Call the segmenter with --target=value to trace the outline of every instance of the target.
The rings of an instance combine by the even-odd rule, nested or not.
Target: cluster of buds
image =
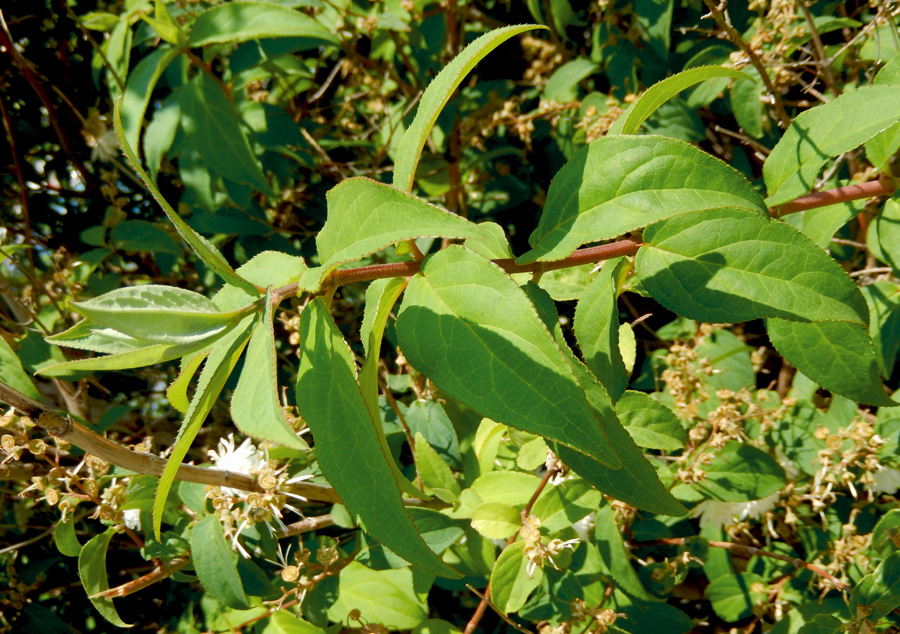
[[[529,561],[526,571],[530,578],[538,566],[543,566],[545,562],[549,562],[552,567],[559,570],[553,558],[566,548],[574,549],[581,540],[577,538],[569,540],[551,539],[545,543],[539,531],[540,519],[532,515],[525,518],[520,534],[524,542],[524,553]]]
[[[589,606],[583,599],[574,599],[570,605],[574,621],[582,621],[586,619],[592,619],[592,623],[586,631],[592,634],[602,634],[608,631],[608,628],[615,623],[618,618],[627,616],[622,613],[618,613],[613,609]]]

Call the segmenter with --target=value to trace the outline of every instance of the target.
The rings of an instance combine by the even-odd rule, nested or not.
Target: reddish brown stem
[[[773,208],[772,215],[776,217],[788,214],[859,199],[893,194],[896,188],[894,183],[889,180],[885,179],[841,187],[825,191],[808,194],[783,205]]]
[[[128,596],[151,585],[167,578],[190,562],[190,557],[186,556],[182,556],[174,559],[167,564],[155,568],[150,572],[138,578],[116,587],[95,594],[90,598],[116,598]]]

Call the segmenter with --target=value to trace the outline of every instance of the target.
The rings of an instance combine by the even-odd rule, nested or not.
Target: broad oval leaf
[[[358,609],[361,619],[369,623],[379,623],[393,630],[410,630],[428,618],[427,594],[433,580],[428,574],[414,568],[403,568],[395,570],[373,570],[354,560],[340,571],[337,599],[328,610],[328,620],[350,624],[349,613]]]
[[[636,255],[635,266],[643,284],[652,296],[665,306],[688,318],[717,323],[745,321],[761,317],[777,317],[802,320],[845,320],[868,324],[869,316],[865,300],[844,270],[821,249],[797,230],[781,222],[740,209],[720,209],[697,214],[686,214],[662,221],[647,228],[644,233],[645,244]]]
[[[127,628],[134,626],[124,622],[117,613],[112,599],[93,596],[109,589],[106,563],[107,551],[111,540],[116,531],[113,527],[94,537],[83,546],[78,557],[78,573],[85,591],[92,604],[104,618],[117,627]]]
[[[401,500],[400,490],[388,457],[384,453],[370,412],[356,379],[356,369],[351,352],[321,298],[310,301],[301,315],[301,355],[296,386],[297,407],[313,434],[317,459],[322,472],[337,492],[350,513],[358,517],[365,531],[406,560],[441,576],[454,577],[459,575],[442,562],[421,538]]]
[[[304,451],[309,448],[305,441],[291,428],[284,416],[278,396],[277,369],[273,323],[272,290],[270,286],[265,297],[265,307],[261,319],[255,326],[248,345],[243,367],[231,401],[232,418],[236,426],[246,435]]]
[[[856,148],[883,130],[900,120],[900,85],[862,86],[852,92],[845,93],[830,102],[803,112],[796,118],[767,158],[763,166],[763,174],[769,195],[765,202],[771,206],[780,205],[805,194],[813,188],[817,175],[828,159]]]
[[[607,261],[600,272],[592,279],[577,305],[574,317],[574,331],[586,365],[606,389],[613,402],[617,401],[626,388],[629,376],[619,346],[619,324],[617,300],[618,292],[625,266],[622,259]]]
[[[272,4],[252,2],[231,2],[213,7],[201,14],[196,20],[190,30],[189,41],[191,48],[214,43],[236,43],[263,38],[288,37],[303,37],[317,39],[327,43],[336,44],[340,41],[333,33],[320,24],[315,19],[297,11]]]
[[[533,249],[516,259],[519,264],[564,259],[582,244],[615,237],[680,213],[726,207],[737,207],[755,211],[762,216],[768,216],[768,211],[760,195],[737,170],[683,141],[657,136],[614,136],[597,139],[579,151],[552,179],[538,226],[528,240]]]
[[[423,147],[441,111],[470,70],[489,53],[511,37],[529,30],[544,28],[536,25],[517,25],[493,30],[481,36],[470,44],[446,66],[441,71],[429,85],[422,97],[413,122],[404,134],[396,150],[393,185],[400,190],[412,191],[416,170]]]
[[[667,78],[655,84],[649,88],[621,114],[608,131],[608,136],[617,135],[630,135],[635,133],[646,120],[664,103],[686,89],[694,85],[713,78],[732,78],[750,80],[749,75],[734,69],[718,66],[703,66],[689,69]]]
[[[821,321],[801,322],[783,319],[771,318],[766,320],[766,328],[773,346],[786,360],[811,379],[826,389],[861,403],[890,407],[898,405],[884,392],[880,379],[876,355],[866,327],[859,322],[835,321]]]
[[[525,542],[518,541],[505,548],[498,558],[491,574],[490,585],[490,599],[497,609],[504,613],[511,613],[516,612],[523,607],[529,596],[541,583],[543,578],[543,571],[542,567],[536,567],[529,575],[528,568],[530,563],[524,552]]]
[[[388,185],[361,177],[344,180],[327,193],[328,220],[316,239],[318,252],[323,264],[323,274],[343,263],[354,262],[398,242],[423,237],[442,237],[458,239],[479,238],[483,233],[478,226],[463,218]]]
[[[521,527],[521,517],[519,512],[514,506],[500,502],[492,501],[483,503],[476,507],[472,513],[472,527],[487,538],[494,539],[506,539],[516,533]]]
[[[226,539],[220,521],[216,515],[208,515],[192,527],[190,535],[192,562],[198,577],[205,590],[220,603],[232,609],[242,610],[250,608],[237,568],[237,556]]]
[[[71,303],[74,309],[102,328],[108,328],[148,343],[192,343],[211,338],[233,326],[247,309],[225,312],[220,312],[211,300],[202,295],[181,288],[159,285],[124,287],[85,301]]]
[[[749,572],[744,572],[733,575],[728,575],[717,578],[706,588],[705,597],[711,604],[714,611],[725,622],[732,623],[752,615],[754,606],[764,604],[768,599],[764,593],[754,589],[764,587],[765,580],[756,574]]]
[[[873,573],[866,575],[854,589],[851,595],[849,607],[853,614],[865,614],[867,618],[874,622],[881,620],[900,605],[900,553],[895,552],[882,561]]]
[[[715,457],[709,465],[701,466],[706,478],[694,485],[711,498],[726,502],[744,502],[763,498],[776,492],[787,484],[784,470],[776,460],[760,449],[731,440]]]
[[[686,431],[676,416],[670,409],[644,392],[626,391],[616,404],[616,412],[622,424],[639,446],[654,449],[673,451],[683,449],[687,440]]]
[[[396,327],[401,350],[411,364],[452,397],[491,419],[562,443],[616,468],[620,462],[559,349],[521,288],[494,264],[464,247],[451,246],[424,259],[420,273],[411,280],[400,309]]]
[[[200,259],[225,281],[241,288],[248,292],[258,294],[256,288],[236,273],[218,249],[205,238],[192,229],[178,214],[164,198],[141,165],[125,133],[122,121],[122,103],[120,99],[116,104],[114,120],[117,138],[128,160],[135,172],[160,205],[168,218],[173,224],[178,232],[194,251]]]
[[[68,521],[60,521],[56,524],[53,536],[57,548],[63,556],[74,557],[79,556],[83,547],[80,543],[75,532],[75,521],[72,518]]]
[[[603,502],[603,497],[598,491],[582,479],[567,479],[557,486],[548,486],[537,500],[532,509],[532,514],[540,519],[540,526],[551,535],[568,527],[582,519],[590,513],[597,510]]]

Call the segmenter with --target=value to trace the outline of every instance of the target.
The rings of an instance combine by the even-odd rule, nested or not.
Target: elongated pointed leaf
[[[204,163],[221,176],[236,183],[244,184],[266,193],[272,193],[258,160],[252,149],[234,106],[217,83],[205,73],[201,73],[180,90],[181,123],[186,135],[186,142],[199,153]]]
[[[782,356],[805,375],[826,389],[861,403],[890,407],[898,405],[886,395],[881,384],[875,352],[866,327],[859,322],[833,321],[821,321],[801,322],[774,318],[765,320],[770,341]]]
[[[810,191],[820,170],[830,158],[854,149],[896,122],[900,120],[900,85],[862,86],[854,91],[843,94],[832,101],[806,111],[798,115],[764,162],[763,173],[769,195],[765,202],[771,206],[783,204]]]
[[[251,336],[240,377],[231,402],[232,419],[239,429],[248,436],[301,450],[308,449],[308,445],[290,426],[284,417],[278,395],[277,366],[273,325],[272,290],[270,286],[265,297],[265,309]]]
[[[71,303],[74,309],[102,328],[109,328],[148,343],[192,343],[208,339],[225,331],[252,307],[221,313],[212,301],[202,295],[181,288],[158,285],[147,285],[134,287],[123,287],[89,300]]]
[[[686,70],[660,81],[649,88],[619,116],[608,132],[607,136],[618,135],[630,135],[635,133],[646,120],[664,103],[686,89],[694,85],[713,78],[728,77],[751,80],[747,74],[737,70],[718,66],[703,66]]]
[[[209,339],[185,344],[149,344],[142,348],[115,354],[55,364],[39,369],[36,374],[47,377],[66,376],[76,372],[86,372],[120,370],[143,367],[176,359],[189,354],[210,344]],[[223,335],[217,335],[214,339]]]
[[[381,416],[378,399],[378,367],[381,344],[387,320],[396,301],[405,288],[407,283],[404,278],[390,278],[383,280],[375,280],[367,289],[365,311],[361,334],[367,354],[362,368],[358,376],[359,385],[370,412],[378,439],[384,453],[388,458],[396,480],[402,491],[412,497],[431,498],[409,482],[395,462],[381,423]]]
[[[89,319],[83,319],[67,330],[45,338],[47,342],[55,345],[110,354],[132,351],[149,346],[148,342],[125,334],[109,328],[102,328]]]
[[[315,299],[308,304],[301,315],[301,356],[296,387],[297,407],[313,434],[317,459],[322,472],[338,493],[347,509],[358,518],[366,532],[405,559],[436,574],[453,577],[458,575],[430,550],[416,530],[412,520],[402,503],[399,487],[387,456],[383,453],[371,415],[356,379],[356,371],[351,351],[338,330],[322,299]]]
[[[423,95],[413,122],[404,134],[397,149],[393,183],[399,190],[412,191],[416,170],[423,147],[441,111],[465,77],[479,61],[505,41],[516,35],[532,29],[547,28],[534,25],[516,25],[493,30],[481,36],[470,44],[442,70],[429,85]]]
[[[552,449],[563,462],[590,484],[602,492],[639,508],[658,513],[677,516],[685,515],[687,511],[662,484],[653,467],[645,458],[627,431],[623,428],[616,415],[609,397],[604,388],[567,346],[559,322],[555,306],[549,295],[542,289],[532,283],[527,283],[524,289],[543,322],[551,331],[581,387],[585,392],[590,405],[601,422],[604,432],[617,453],[622,464],[620,469],[612,469],[590,457],[557,443],[551,443]]]
[[[128,73],[128,78],[120,105],[123,135],[134,152],[139,152],[139,142],[141,129],[152,92],[162,74],[172,61],[184,52],[180,49],[168,46],[160,46],[153,51],[139,62],[132,72]]]
[[[481,237],[482,233],[479,227],[465,219],[390,186],[365,178],[352,178],[342,182],[327,193],[328,220],[316,240],[319,255],[323,263],[323,274],[341,263],[353,262],[401,241],[424,237],[443,237],[461,239]]]
[[[32,382],[32,380],[23,368],[20,360],[7,341],[2,337],[0,337],[0,380],[12,388],[35,400],[39,400],[42,398]]]
[[[761,197],[741,174],[726,164],[683,141],[658,136],[616,136],[598,139],[580,150],[553,178],[538,226],[529,238],[532,250],[517,259],[519,264],[563,259],[584,243],[611,238],[685,212],[727,207],[747,208],[767,217],[768,212]]]
[[[558,441],[616,468],[621,464],[559,349],[522,290],[500,269],[482,256],[460,246],[451,246],[428,257],[408,287],[398,316],[397,332],[401,349],[409,362],[452,397],[491,419]]]
[[[301,37],[317,39],[323,42],[337,44],[337,37],[314,19],[302,13],[272,4],[263,4],[255,2],[232,2],[211,8],[198,17],[191,28],[189,40],[191,46],[196,47],[214,43],[236,43],[263,38],[290,37]]]
[[[190,400],[187,393],[190,382],[203,362],[209,354],[209,349],[201,350],[192,355],[186,355],[182,360],[181,369],[177,377],[169,386],[167,390],[167,397],[171,405],[178,411],[185,415],[190,405]]]
[[[117,627],[127,628],[134,626],[124,622],[118,614],[111,598],[90,598],[94,595],[109,589],[106,562],[107,551],[111,540],[116,532],[114,528],[110,528],[104,532],[94,537],[83,546],[78,558],[78,572],[84,589],[93,605],[104,618]]]
[[[574,319],[574,331],[586,365],[606,389],[613,401],[617,401],[625,390],[628,382],[628,373],[619,350],[619,325],[617,301],[618,288],[625,266],[622,259],[605,262],[602,270],[596,274],[583,294],[576,308]]]
[[[205,238],[192,229],[177,213],[164,198],[141,165],[123,129],[120,99],[116,104],[115,115],[115,125],[118,140],[132,168],[160,205],[168,218],[182,237],[194,251],[200,259],[225,281],[258,295],[255,287],[235,273],[233,269],[218,249]]]
[[[237,568],[237,556],[226,540],[220,521],[216,515],[208,515],[192,527],[190,537],[192,561],[200,582],[209,594],[225,606],[238,610],[250,608]]]
[[[647,228],[644,233],[645,244],[636,256],[635,266],[645,287],[660,303],[686,317],[709,322],[737,322],[762,317],[775,317],[803,320],[844,320],[868,324],[869,316],[865,300],[844,270],[809,239],[792,227],[743,210],[723,209],[671,218]]]
[[[156,538],[160,540],[162,512],[177,471],[191,444],[213,406],[245,347],[258,317],[255,313],[244,317],[240,323],[213,344],[199,379],[197,388],[176,438],[165,468],[160,477],[153,509],[153,521]]]

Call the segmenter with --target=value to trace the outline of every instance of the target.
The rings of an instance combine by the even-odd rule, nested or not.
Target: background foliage
[[[0,378],[136,452],[160,453],[173,446],[186,416],[197,436],[183,459],[254,475],[256,493],[175,480],[170,496],[156,496],[157,478],[134,474],[54,439],[12,411],[3,418],[3,561],[2,626],[9,631],[209,631],[310,632],[344,627],[441,633],[471,627],[555,632],[780,632],[893,631],[900,603],[898,411],[884,392],[898,389],[900,210],[896,197],[867,198],[783,216],[810,240],[762,217],[805,193],[896,177],[899,44],[895,3],[730,2],[725,15],[691,0],[615,2],[150,2],[37,4],[16,0],[3,4],[1,113],[11,152],[4,157],[0,293],[5,301]],[[556,360],[584,384],[599,379],[606,402],[654,466],[639,489],[591,479],[584,458],[549,428],[523,431],[475,414],[466,387],[438,373],[458,362],[448,348],[403,327],[404,320],[436,333],[423,310],[444,266],[475,268],[487,258],[558,259],[580,246],[618,237],[645,241],[639,256],[515,277],[525,294],[497,277],[498,301],[466,318],[516,333],[537,327],[532,304],[558,344],[571,344],[584,362]],[[443,560],[412,567],[356,527],[358,518],[326,493],[334,485],[349,507],[364,464],[340,471],[351,439],[319,435],[317,420],[339,420],[348,427],[373,396],[386,459],[433,500],[407,508],[420,536]],[[244,314],[159,325],[160,312],[116,317],[131,288],[165,284],[152,301],[198,314],[242,309],[256,287],[314,284],[306,266],[408,262],[411,237],[422,254],[472,236],[482,237],[436,253],[405,291],[402,310],[390,311],[403,286],[386,280],[342,285],[332,298],[284,297],[278,313]],[[721,295],[736,287],[686,283],[696,241],[741,234],[759,254],[779,243],[797,269],[819,260],[829,281],[801,292],[773,285],[765,310]],[[591,191],[623,193],[630,168],[623,149],[665,161],[683,199],[662,194],[656,203],[715,210],[700,224],[690,214],[667,220],[589,214],[580,200],[575,227],[553,234],[572,212],[559,202],[598,173]],[[483,32],[524,23],[546,25],[512,37],[478,65],[445,105],[420,95],[441,70]],[[127,349],[130,327],[135,337],[161,336],[141,367],[110,371],[109,361],[49,368]],[[118,149],[113,127],[119,97],[122,134],[174,210],[167,216]],[[435,116],[420,163],[411,153],[417,109]],[[427,200],[479,225],[436,213],[431,232],[405,233],[410,221],[435,210]],[[79,330],[44,340],[75,325],[79,314],[114,332],[102,342]],[[416,542],[401,526],[364,523],[369,534]],[[218,335],[233,318],[240,323],[206,359],[196,342]],[[787,317],[804,313],[825,335],[795,334]],[[297,394],[271,391],[267,373],[239,372],[242,366],[273,368],[278,386],[297,385]],[[321,393],[339,394],[324,412],[302,409]],[[243,432],[279,442],[259,451],[238,439]],[[511,327],[509,316],[527,295],[529,317]],[[334,341],[325,367],[310,342]],[[320,485],[298,500],[283,493],[307,482]],[[476,618],[487,581],[494,610]],[[197,399],[207,384],[221,384],[222,398]],[[312,426],[314,452],[292,432]],[[566,382],[540,388],[562,400]],[[588,482],[548,457],[548,446]],[[798,365],[809,355],[811,380],[781,356]],[[388,479],[383,505],[399,504]],[[341,208],[351,220],[324,228]],[[514,405],[535,412],[547,399]],[[616,462],[599,443],[593,456]],[[95,596],[113,586],[125,597]],[[444,579],[445,563],[463,576]]]

